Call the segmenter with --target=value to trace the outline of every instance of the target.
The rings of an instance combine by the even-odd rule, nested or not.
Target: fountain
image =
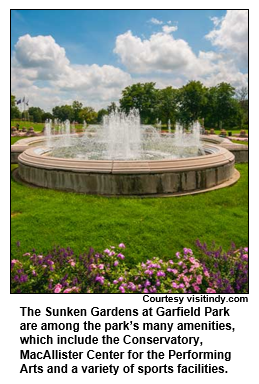
[[[176,123],[175,134],[165,135],[160,134],[161,122],[157,121],[156,127],[141,125],[139,112],[133,108],[128,114],[116,111],[105,117],[101,126],[84,126],[83,135],[71,134],[70,122],[67,120],[59,126],[60,135],[52,136],[51,121],[47,121],[45,128],[46,141],[45,146],[30,148],[22,153],[19,157],[19,174],[21,179],[35,185],[50,188],[95,194],[114,195],[165,195],[191,193],[216,187],[233,179],[234,172],[234,156],[224,148],[202,143],[200,139],[200,131],[201,127],[198,122],[194,122],[187,133],[180,124]]]
[[[47,142],[47,146],[50,147],[52,146],[52,121],[51,119],[47,119],[45,123],[44,134],[46,137]]]
[[[168,123],[168,132],[170,135],[171,131],[171,122],[169,118]]]
[[[84,135],[79,137],[71,134],[74,133],[73,123],[71,130],[69,121],[66,120],[62,129],[62,137],[47,141],[47,146],[49,150],[49,156],[60,158],[78,158],[88,160],[155,160],[184,158],[192,156],[196,156],[204,154],[200,137],[200,126],[197,122],[192,126],[190,132],[184,133],[182,127],[177,123],[175,136],[166,137],[160,134],[160,128],[161,122],[157,123],[155,128],[150,125],[146,126],[142,126],[140,122],[140,116],[138,110],[132,109],[128,114],[116,111],[104,117],[102,126],[90,126],[88,130],[84,129]]]

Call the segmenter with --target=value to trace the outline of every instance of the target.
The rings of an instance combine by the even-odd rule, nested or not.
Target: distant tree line
[[[154,124],[158,118],[163,124],[167,124],[169,119],[173,126],[177,120],[187,127],[192,121],[199,120],[204,121],[205,127],[222,128],[247,128],[248,122],[248,90],[244,87],[237,91],[229,84],[223,82],[213,87],[206,87],[199,81],[191,81],[184,86],[177,89],[170,86],[163,89],[159,89],[155,88],[155,83],[151,82],[147,83],[139,83],[126,87],[122,92],[122,96],[118,106],[113,102],[105,109],[100,109],[97,113],[91,106],[84,106],[80,101],[75,101],[70,105],[55,106],[50,113],[38,107],[30,107],[26,113],[30,120],[34,122],[43,122],[47,119],[52,119],[57,118],[63,121],[67,119],[79,123],[85,121],[89,124],[100,123],[104,116],[118,109],[127,113],[133,108],[137,108],[140,112],[141,120],[143,124]],[[16,104],[15,96],[11,94],[11,119],[26,117],[19,110]]]
[[[155,83],[139,83],[125,88],[122,92],[122,97],[120,100],[120,109],[127,112],[134,107],[139,109],[143,123],[154,123],[157,118],[166,125],[169,119],[173,125],[177,120],[187,127],[192,122],[198,120],[204,120],[205,127],[224,128],[236,127],[241,128],[248,124],[248,92],[246,87],[236,92],[234,87],[227,83],[222,82],[216,86],[210,88],[206,87],[199,81],[191,81],[182,87],[177,89],[170,86],[163,89],[155,89]]]

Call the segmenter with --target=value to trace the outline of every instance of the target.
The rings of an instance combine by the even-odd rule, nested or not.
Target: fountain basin
[[[236,157],[226,149],[209,144],[204,146],[206,155],[194,157],[175,159],[131,161],[107,160],[89,160],[58,158],[51,156],[48,149],[44,147],[30,148],[21,153],[18,158],[19,167],[18,172],[21,180],[36,186],[65,191],[71,191],[79,193],[106,195],[145,196],[174,195],[188,193],[196,193],[222,185],[233,183],[237,180],[234,167]]]

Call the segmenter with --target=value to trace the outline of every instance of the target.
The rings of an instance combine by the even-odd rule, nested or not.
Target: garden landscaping
[[[72,272],[68,288],[84,292],[103,289],[108,290],[107,285],[97,285],[98,281],[83,285],[72,285],[77,269],[71,268],[71,259],[78,265],[81,272],[80,255],[87,254],[92,246],[101,256],[106,248],[118,244],[122,240],[127,246],[127,256],[123,262],[129,278],[124,284],[136,283],[131,281],[133,272],[136,276],[141,275],[138,264],[156,258],[163,261],[163,271],[167,270],[169,259],[176,263],[175,254],[184,248],[192,250],[199,265],[196,278],[199,274],[204,253],[196,243],[196,238],[202,243],[207,242],[209,250],[214,242],[217,250],[220,246],[226,251],[232,248],[232,253],[247,246],[248,238],[248,229],[246,224],[248,220],[248,164],[237,164],[236,168],[242,175],[237,184],[231,187],[199,195],[169,198],[109,198],[33,188],[18,183],[12,179],[11,183],[12,191],[11,219],[12,231],[12,259],[20,261],[14,265],[21,271],[17,275],[27,276],[24,287],[26,291],[31,290],[34,283],[36,290],[46,292],[51,272],[54,276],[52,288],[47,292],[54,292],[55,284],[61,284],[63,293],[66,285],[62,286],[62,280],[68,271]],[[42,269],[41,264],[37,264],[38,256],[49,257],[57,247],[73,249],[73,253],[65,257],[67,261],[61,267],[42,275],[37,268]],[[22,283],[12,279],[12,291],[20,291]],[[204,285],[198,284],[203,292],[211,287],[208,280],[203,277]],[[39,278],[33,277],[27,271],[33,271],[44,278],[38,287]],[[231,270],[237,270],[232,266],[222,268],[230,279]],[[112,284],[111,278],[120,278],[115,270],[105,282]],[[240,269],[244,270],[243,252],[237,257],[242,261]],[[105,260],[105,271],[109,272],[110,264],[109,260]],[[126,286],[122,286],[118,292],[131,290]],[[169,291],[168,281],[161,289]],[[122,285],[112,285],[114,292]],[[234,258],[229,258],[233,265],[238,261]],[[233,289],[233,282],[224,289]],[[219,273],[214,265],[212,274]],[[159,289],[152,283],[152,289]],[[142,282],[138,285],[143,285],[143,278],[139,277]],[[244,291],[247,283],[241,286]],[[177,285],[183,284],[179,279]],[[28,257],[22,255],[30,253]],[[16,169],[15,164],[11,169]],[[61,257],[56,255],[56,259]]]

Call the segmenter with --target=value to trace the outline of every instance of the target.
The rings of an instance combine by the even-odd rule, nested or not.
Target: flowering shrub
[[[247,281],[247,255],[242,251],[231,254],[217,258],[200,244],[200,248],[204,257],[199,261],[193,254],[192,249],[184,248],[182,253],[177,252],[172,260],[164,261],[157,257],[138,264],[134,269],[129,269],[125,264],[125,246],[122,242],[116,247],[112,246],[106,249],[101,253],[97,253],[91,248],[88,253],[76,257],[70,248],[55,248],[46,255],[39,255],[35,252],[23,254],[22,260],[15,259],[11,260],[11,288],[13,293],[150,293],[206,293],[245,292]],[[215,266],[215,257],[221,269]],[[208,265],[205,261],[206,257],[209,261]],[[231,276],[225,277],[228,272]]]
[[[241,248],[237,250],[235,244],[232,244],[232,248],[227,252],[223,252],[221,247],[215,250],[208,250],[206,243],[202,244],[198,239],[196,243],[201,252],[199,259],[203,265],[204,271],[208,271],[214,283],[215,290],[219,293],[248,293],[248,248]]]

